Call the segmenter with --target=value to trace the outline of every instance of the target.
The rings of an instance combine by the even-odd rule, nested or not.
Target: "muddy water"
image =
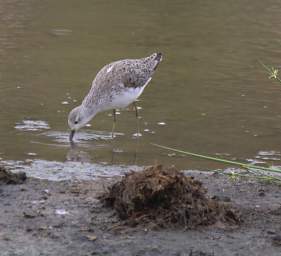
[[[61,1],[5,0],[0,2],[0,90],[1,94],[0,109],[0,157],[4,160],[35,161],[35,166],[43,162],[54,161],[60,163],[66,161],[83,162],[107,165],[143,165],[158,162],[176,165],[181,168],[201,169],[223,167],[214,163],[171,155],[150,145],[150,141],[199,153],[222,156],[248,161],[262,161],[276,165],[280,164],[281,103],[280,98],[281,86],[268,79],[257,60],[276,65],[280,65],[280,13],[281,3],[277,0],[264,1],[256,0],[228,2],[184,1],[150,1]],[[117,137],[111,141],[110,134],[112,119],[109,112],[99,114],[77,137],[78,142],[74,150],[67,142],[67,116],[69,111],[84,98],[97,71],[105,64],[120,58],[136,58],[148,55],[155,51],[162,51],[165,57],[152,81],[140,98],[142,137],[138,140],[132,138],[137,129],[134,114],[130,109],[119,112],[117,127]]]

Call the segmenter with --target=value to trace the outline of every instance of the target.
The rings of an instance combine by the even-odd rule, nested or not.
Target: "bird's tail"
[[[162,60],[163,56],[162,57],[162,53],[154,53],[148,57],[144,58],[144,61],[149,65],[152,70],[156,70],[156,69],[158,65]]]
[[[162,60],[162,53],[156,53],[152,55],[154,55],[156,54],[155,60],[159,62],[163,61]]]

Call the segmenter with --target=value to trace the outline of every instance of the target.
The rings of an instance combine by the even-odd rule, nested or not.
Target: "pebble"
[[[272,240],[273,245],[277,246],[281,246],[281,235],[277,235],[273,237]]]
[[[64,209],[56,209],[55,212],[57,215],[66,215],[70,213],[68,212]]]

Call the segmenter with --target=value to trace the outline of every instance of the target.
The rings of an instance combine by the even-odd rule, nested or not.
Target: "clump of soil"
[[[22,172],[14,173],[5,169],[4,167],[0,166],[0,185],[3,184],[20,184],[24,182],[26,180],[26,176],[25,172]]]
[[[239,213],[228,203],[221,202],[215,199],[211,199],[207,197],[207,190],[202,186],[201,182],[190,177],[186,176],[175,168],[164,169],[160,164],[146,169],[140,172],[133,172],[125,176],[121,181],[116,183],[109,188],[109,192],[103,196],[103,200],[105,200],[106,204],[114,208],[117,212],[120,218],[130,225],[135,225],[148,223],[152,223],[158,227],[176,227],[193,228],[200,225],[208,225],[216,223],[218,221],[237,225],[240,221]]]

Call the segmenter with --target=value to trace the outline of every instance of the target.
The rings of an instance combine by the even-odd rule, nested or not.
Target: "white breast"
[[[109,105],[109,109],[116,108],[124,108],[126,107],[135,101],[141,94],[143,92],[144,86],[143,87],[137,88],[124,88],[124,90],[115,96],[112,97],[112,100],[110,104]]]
[[[142,93],[147,84],[151,81],[151,78],[149,78],[145,84],[141,87],[131,88],[126,87],[122,85],[120,89],[115,93],[117,94],[113,94],[111,99],[110,102],[104,102],[100,107],[100,111],[103,111],[118,108],[124,108],[126,107],[135,101]]]

